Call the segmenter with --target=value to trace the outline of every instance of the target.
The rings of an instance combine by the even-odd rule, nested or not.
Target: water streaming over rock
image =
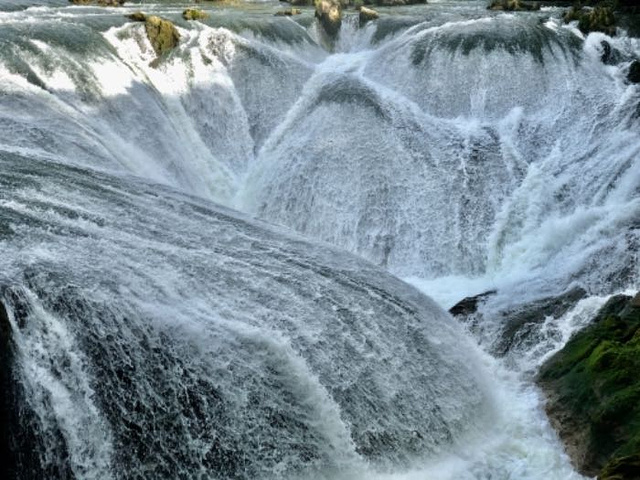
[[[184,22],[177,1],[116,8],[68,7],[65,1],[0,2],[0,285],[10,327],[13,366],[10,399],[25,411],[7,420],[17,434],[0,448],[24,451],[4,467],[15,478],[513,478],[577,478],[548,424],[528,375],[601,305],[608,293],[638,287],[637,251],[640,240],[640,90],[624,81],[629,61],[640,53],[637,40],[592,34],[585,41],[574,28],[561,25],[556,8],[521,15],[486,13],[484,1],[449,1],[385,11],[380,20],[361,29],[349,13],[332,54],[325,50],[310,9],[296,18],[273,17],[277,3],[248,4],[241,8],[208,7],[213,15],[203,22]],[[541,323],[502,360],[487,355],[437,304],[390,274],[405,278],[446,307],[464,296],[497,287],[499,292],[480,307],[481,328],[472,328],[478,342],[490,352],[500,339],[503,313],[580,285],[587,297],[558,317]],[[123,17],[139,8],[175,21],[182,39],[177,49],[158,62],[141,25]],[[615,48],[621,60],[613,66],[601,62],[604,40]]]

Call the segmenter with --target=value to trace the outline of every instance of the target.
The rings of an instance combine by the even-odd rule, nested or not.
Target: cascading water
[[[545,417],[529,375],[596,311],[610,293],[639,287],[640,151],[639,88],[624,81],[628,62],[640,53],[638,40],[593,34],[585,40],[558,20],[559,9],[525,14],[488,14],[485,1],[450,1],[390,10],[377,22],[358,29],[354,17],[346,18],[333,54],[324,49],[311,10],[294,19],[271,16],[279,7],[269,2],[235,8],[211,7],[212,17],[202,22],[184,22],[179,2],[136,5],[115,9],[68,6],[66,1],[0,2],[0,284],[10,326],[13,366],[7,398],[26,407],[8,420],[11,451],[29,452],[13,457],[3,471],[17,478],[255,478],[578,479]],[[499,289],[480,309],[482,327],[472,331],[488,352],[499,339],[504,311],[580,285],[587,296],[499,360],[484,352],[439,306],[390,274],[404,278],[446,307],[468,294]],[[179,47],[158,63],[142,26],[123,17],[139,8],[175,21],[182,36]],[[617,64],[602,63],[603,40],[618,52]],[[260,223],[220,204],[285,227]],[[372,261],[377,267],[335,247]]]

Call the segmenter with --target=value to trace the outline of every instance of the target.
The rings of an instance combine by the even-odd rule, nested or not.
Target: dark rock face
[[[66,462],[46,465],[41,456],[54,453],[59,459],[65,459],[67,455],[63,437],[59,434],[53,443],[45,445],[38,435],[39,423],[37,416],[29,407],[26,391],[19,377],[16,364],[16,348],[11,324],[9,320],[9,308],[12,312],[19,326],[25,322],[29,312],[26,302],[19,293],[10,289],[5,289],[0,295],[0,478],[9,480],[72,479],[76,478]]]
[[[623,61],[623,57],[621,53],[616,49],[612,47],[610,43],[606,41],[601,42],[602,49],[601,60],[604,64],[611,65],[616,65]]]
[[[630,83],[640,83],[640,61],[638,60],[634,60],[631,64],[628,71],[627,78]]]
[[[601,480],[640,479],[640,351],[640,293],[633,298],[622,296],[613,296],[600,311],[589,326],[574,336],[563,349],[547,361],[539,373],[538,380],[548,399],[547,412],[553,425],[558,431],[576,468],[583,473],[590,476],[598,475]]]
[[[465,298],[449,309],[449,313],[455,316],[466,316],[474,314],[477,312],[479,304],[485,301],[488,297],[493,295],[497,293],[496,289],[485,292],[474,296]]]
[[[586,296],[586,290],[576,287],[558,296],[547,297],[521,306],[516,309],[503,312],[504,325],[500,339],[495,347],[494,353],[499,356],[504,356],[518,345],[525,343],[531,338],[549,316],[557,320],[570,310],[580,300]]]

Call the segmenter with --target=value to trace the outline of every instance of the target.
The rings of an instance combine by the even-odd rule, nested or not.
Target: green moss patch
[[[580,458],[574,458],[577,467],[585,474],[592,475],[600,472],[600,478],[640,478],[640,475],[617,477],[621,471],[637,468],[640,451],[640,314],[639,295],[634,298],[617,296],[612,298],[600,312],[592,324],[574,336],[561,351],[554,356],[542,367],[538,381],[549,397],[547,409],[553,423],[559,426],[559,433],[566,441],[572,432],[563,432],[563,423],[568,429],[584,429],[583,445],[570,445]]]

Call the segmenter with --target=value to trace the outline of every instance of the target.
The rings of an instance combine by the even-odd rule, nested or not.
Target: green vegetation
[[[599,479],[608,480],[640,478],[640,293],[632,301],[627,297],[613,297],[601,311],[593,323],[573,337],[564,348],[549,360],[541,370],[538,381],[549,397],[548,411],[553,422],[559,425],[559,433],[565,440],[571,436],[575,441],[575,429],[583,429],[583,445],[573,445],[581,454],[582,459],[574,459],[582,471],[589,475],[600,473]],[[563,431],[563,425],[573,431]]]

